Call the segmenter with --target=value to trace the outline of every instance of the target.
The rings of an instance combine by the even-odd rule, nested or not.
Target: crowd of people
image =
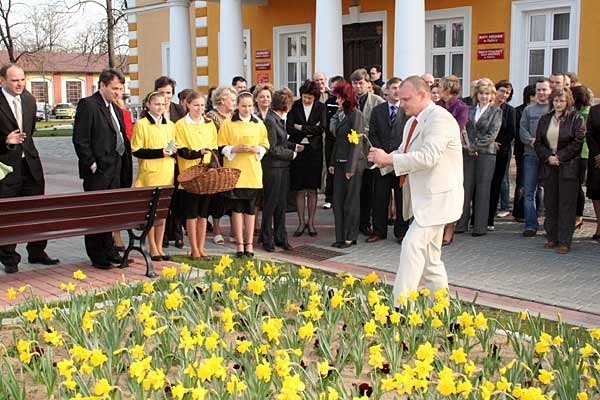
[[[167,220],[157,221],[148,236],[151,260],[170,260],[164,249],[172,243],[183,248],[184,230],[190,242],[191,257],[198,259],[207,256],[205,245],[208,230],[216,244],[224,244],[227,237],[219,221],[228,215],[231,222],[228,240],[236,245],[236,256],[254,257],[255,235],[264,250],[291,249],[285,223],[285,212],[291,208],[297,211],[297,225],[292,236],[318,236],[317,201],[321,188],[325,195],[324,209],[333,208],[336,235],[332,247],[346,248],[356,244],[362,232],[368,244],[387,239],[389,225],[393,225],[393,236],[401,244],[415,218],[406,212],[405,174],[399,177],[389,169],[368,160],[369,148],[380,149],[386,153],[411,151],[407,148],[418,120],[403,92],[403,80],[395,76],[384,82],[380,65],[354,70],[347,81],[343,76],[328,77],[319,72],[302,84],[297,95],[286,88],[277,90],[269,83],[248,88],[244,77],[233,77],[231,86],[212,87],[207,95],[187,88],[179,92],[175,103],[176,81],[164,76],[155,80],[154,90],[144,98],[144,113],[134,122],[122,102],[125,78],[118,70],[106,69],[100,74],[98,92],[79,101],[74,124],[73,139],[84,191],[162,185],[176,185]],[[483,78],[471,82],[470,96],[461,99],[461,79],[453,75],[436,79],[430,74],[410,78],[410,87],[427,92],[420,110],[434,104],[445,109],[455,120],[462,149],[463,192],[462,215],[444,226],[442,244],[452,245],[455,235],[470,231],[473,236],[482,236],[495,229],[494,219],[511,215],[524,224],[523,237],[536,236],[542,214],[547,240],[545,247],[556,248],[561,255],[570,251],[574,230],[582,226],[585,195],[593,201],[596,216],[600,218],[600,104],[591,108],[591,91],[580,84],[574,74],[556,73],[523,89],[523,104],[515,108],[510,105],[514,86],[508,81]],[[0,181],[0,198],[43,193],[43,175],[31,137],[34,129],[28,95],[24,88],[24,72],[13,63],[0,69],[0,108],[6,109],[0,120],[0,162],[13,167],[13,172]],[[242,172],[234,190],[206,196],[188,192],[176,181],[180,172],[199,163],[236,168]],[[119,232],[85,236],[86,251],[94,266],[107,269],[123,260],[119,253],[124,248]],[[20,258],[12,245],[0,248],[0,259],[7,272],[16,272]],[[30,262],[59,263],[44,253],[45,243],[28,244]],[[510,167],[513,156],[517,167],[514,203],[510,203]],[[132,157],[138,158],[138,175],[133,178]],[[600,224],[592,239],[600,241]],[[23,105],[14,105],[14,98],[20,98]],[[441,181],[436,190],[445,191]]]

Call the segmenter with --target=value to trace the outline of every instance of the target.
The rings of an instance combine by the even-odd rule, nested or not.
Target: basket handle
[[[216,152],[215,151],[211,149],[206,148],[203,150],[208,150],[212,155],[212,160],[216,160],[215,161],[217,165],[217,168],[221,168],[222,167],[218,156]],[[208,164],[210,165],[212,162]]]

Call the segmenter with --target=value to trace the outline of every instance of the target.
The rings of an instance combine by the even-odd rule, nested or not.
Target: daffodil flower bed
[[[9,289],[8,297],[22,296],[14,329],[3,328],[0,369],[0,399],[304,399],[324,400],[355,399],[598,399],[600,328],[576,331],[559,322],[557,335],[544,332],[543,320],[523,313],[503,328],[497,321],[449,296],[446,291],[409,293],[399,301],[403,305],[395,310],[388,286],[373,273],[360,279],[347,274],[331,275],[307,268],[258,260],[235,260],[225,255],[202,278],[194,278],[189,266],[163,267],[161,279],[144,283],[142,288],[122,282],[104,293],[82,292],[86,276],[79,270],[65,287],[70,299],[59,307],[44,303],[25,288]],[[525,318],[533,333],[530,338],[518,333]]]

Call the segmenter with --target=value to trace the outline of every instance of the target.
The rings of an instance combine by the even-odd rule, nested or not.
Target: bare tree
[[[116,43],[117,39],[125,32],[126,17],[125,10],[127,6],[126,0],[77,0],[72,8],[80,9],[87,6],[93,6],[100,7],[104,10],[106,17],[101,23],[101,25],[97,25],[94,32],[90,32],[83,37],[84,41],[82,47],[94,53],[102,53],[108,55],[108,59],[109,67],[113,68],[117,66],[123,57],[117,57],[116,49],[120,46]],[[104,32],[104,41],[98,40],[98,28],[103,29],[99,32]]]
[[[14,2],[11,0],[0,0],[0,39],[7,51],[10,62],[17,62],[20,57],[21,56],[16,54],[16,47],[17,38],[15,35],[17,28],[21,23],[13,21],[12,14],[15,6],[22,4]]]
[[[72,27],[72,13],[67,11],[60,11],[59,3],[55,2],[40,6],[29,8],[27,15],[27,32],[24,36],[24,48],[32,52],[41,51],[41,50],[51,52],[59,50],[65,50],[67,47],[66,39],[68,30]]]

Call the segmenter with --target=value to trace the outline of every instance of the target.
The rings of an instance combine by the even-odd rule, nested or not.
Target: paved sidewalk
[[[576,232],[571,254],[561,255],[543,248],[544,237],[526,238],[521,237],[522,225],[507,219],[499,219],[496,224],[496,230],[483,237],[476,238],[466,234],[456,236],[454,244],[443,249],[443,258],[447,267],[451,289],[465,299],[477,298],[477,303],[517,311],[528,309],[554,319],[559,312],[564,320],[588,326],[600,326],[600,243],[590,240],[595,228],[595,223],[587,222]],[[400,245],[393,238],[391,230],[387,240],[367,244],[361,235],[358,245],[344,250],[330,248],[333,238],[333,216],[331,211],[319,208],[317,220],[318,237],[312,238],[305,235],[299,238],[290,237],[297,224],[295,214],[287,214],[290,241],[297,251],[272,253],[260,252],[260,246],[256,246],[256,252],[261,257],[286,260],[335,271],[346,271],[364,275],[373,270],[380,271],[383,278],[392,283],[398,264]],[[100,271],[90,267],[86,259],[82,238],[69,238],[49,242],[48,252],[51,256],[60,258],[63,266],[43,269],[23,263],[19,270],[34,272],[9,275],[0,272],[0,306],[10,305],[3,295],[9,286],[17,286],[21,282],[47,284],[56,289],[39,293],[50,297],[62,295],[53,283],[68,278],[76,267],[81,267],[91,278],[100,280],[95,285],[99,287],[113,283],[125,273],[128,278],[143,279],[144,268],[139,264],[127,270]],[[37,144],[46,171],[47,193],[73,192],[80,191],[81,183],[77,177],[76,162],[69,138],[39,138]],[[207,247],[208,253],[217,254],[235,251],[232,245],[220,246],[213,244],[209,235]],[[184,254],[190,250],[186,247],[181,250],[171,247],[167,251]],[[24,244],[17,248],[25,255]]]

